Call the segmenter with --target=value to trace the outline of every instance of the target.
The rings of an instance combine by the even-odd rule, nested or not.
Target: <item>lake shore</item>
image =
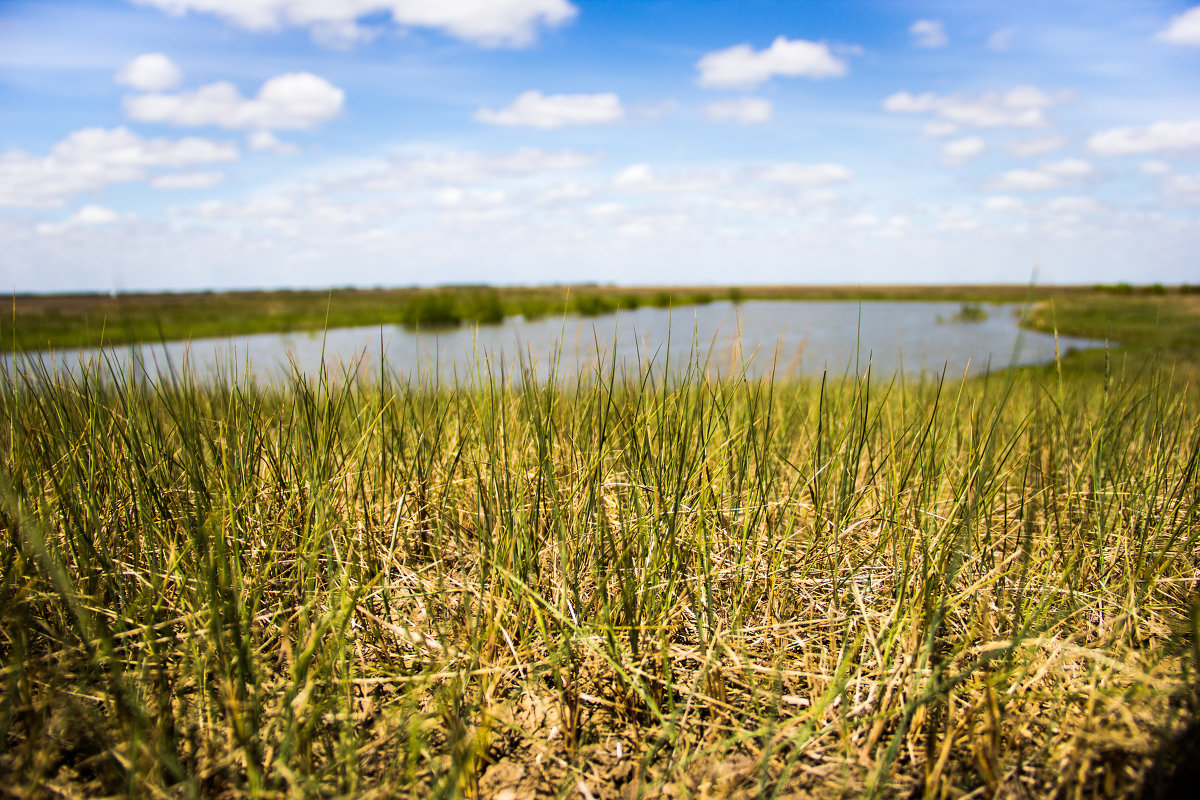
[[[1025,303],[1033,307],[1023,323],[1032,330],[1118,342],[1128,352],[1157,352],[1176,361],[1194,363],[1200,350],[1200,296],[1183,287],[974,285],[970,286],[866,286],[618,287],[584,286],[515,287],[458,286],[429,289],[354,289],[179,293],[14,295],[11,312],[0,319],[0,349],[11,351],[83,348],[140,341],[156,342],[273,332],[306,331],[376,325],[438,326],[473,322],[494,323],[514,314],[530,318],[576,314],[592,316],[640,307],[680,307],[722,300],[887,301],[934,301],[970,304]],[[1088,369],[1103,365],[1095,354],[1072,354],[1066,361]]]

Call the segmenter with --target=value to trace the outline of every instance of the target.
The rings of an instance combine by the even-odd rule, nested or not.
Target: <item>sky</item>
[[[1200,283],[1200,5],[1162,0],[839,0],[0,0],[0,287],[15,292],[112,291],[599,282],[623,284]]]

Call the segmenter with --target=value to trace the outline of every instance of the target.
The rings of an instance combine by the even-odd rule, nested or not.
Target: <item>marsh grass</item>
[[[700,353],[680,370],[603,368],[582,376],[482,361],[456,388],[351,370],[265,385],[180,372],[157,384],[100,364],[70,375],[23,366],[0,376],[2,687],[0,785],[10,796],[252,797],[663,796],[1134,796],[1163,739],[1194,717],[1200,432],[1195,395],[1162,371],[1094,376],[1011,372],[979,379],[883,380],[871,374],[772,380],[712,379]]]

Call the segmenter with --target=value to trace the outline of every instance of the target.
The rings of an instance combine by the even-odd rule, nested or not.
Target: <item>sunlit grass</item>
[[[1018,373],[905,382],[865,374],[817,379],[709,380],[699,357],[681,371],[603,369],[577,378],[527,365],[499,381],[500,366],[481,362],[459,388],[355,373],[262,385],[181,373],[157,385],[98,366],[68,376],[22,367],[0,376],[3,670],[0,783],[19,796],[414,796],[698,796],[815,794],[960,796],[1131,795],[1164,735],[1187,718],[1195,672],[1200,432],[1195,395],[1152,367],[1133,374]]]

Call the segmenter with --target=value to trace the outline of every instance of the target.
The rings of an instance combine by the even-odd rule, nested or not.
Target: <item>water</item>
[[[101,357],[121,372],[140,362],[151,377],[187,368],[202,376],[244,376],[248,370],[261,380],[274,380],[297,370],[305,374],[358,372],[378,375],[380,352],[390,372],[409,379],[437,375],[445,383],[465,382],[488,372],[497,377],[519,375],[523,364],[543,381],[554,363],[558,375],[570,378],[613,365],[632,369],[651,360],[654,365],[700,363],[707,375],[819,374],[864,371],[869,363],[875,374],[929,375],[944,370],[953,375],[1054,360],[1054,337],[1017,328],[1018,305],[987,305],[988,319],[976,322],[952,321],[959,304],[922,302],[823,302],[755,301],[740,304],[720,303],[672,310],[649,308],[590,318],[550,317],[528,321],[514,317],[499,325],[414,332],[397,326],[348,328],[312,333],[267,334],[107,349],[17,355],[17,359],[38,359],[49,368],[71,370]],[[1102,342],[1060,336],[1060,350],[1103,346]],[[3,363],[11,369],[11,355]]]

